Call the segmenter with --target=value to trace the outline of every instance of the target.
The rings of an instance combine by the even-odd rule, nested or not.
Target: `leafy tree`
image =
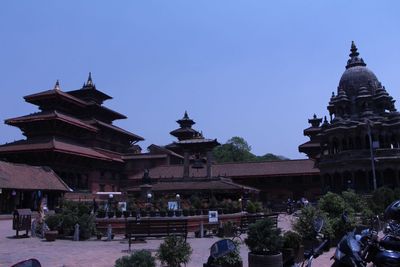
[[[235,162],[252,161],[255,157],[251,152],[251,146],[241,137],[233,137],[227,141],[227,143],[215,148],[213,152],[214,152],[214,157],[216,161],[220,163],[227,162]]]
[[[371,208],[375,214],[381,214],[385,211],[386,207],[396,200],[396,194],[398,191],[394,192],[391,188],[385,187],[381,187],[379,188],[373,192],[373,195],[369,202],[369,204]]]
[[[224,144],[215,148],[213,151],[214,158],[218,163],[231,162],[252,162],[274,160],[281,160],[286,158],[269,153],[262,156],[257,156],[251,153],[251,147],[244,138],[236,136],[230,139]]]

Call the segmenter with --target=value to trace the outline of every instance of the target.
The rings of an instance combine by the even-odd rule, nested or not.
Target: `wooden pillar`
[[[188,151],[184,151],[184,165],[183,176],[184,178],[189,177],[189,169],[190,165],[189,160],[189,153]]]
[[[212,176],[212,151],[207,151],[207,178],[211,178]]]

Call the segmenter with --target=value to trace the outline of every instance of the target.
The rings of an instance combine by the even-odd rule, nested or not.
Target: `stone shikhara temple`
[[[309,136],[310,141],[299,146],[299,151],[307,154],[309,158],[314,159],[321,173],[324,190],[339,192],[350,187],[359,192],[369,192],[375,188],[385,185],[393,188],[400,186],[399,174],[400,170],[400,115],[397,111],[394,104],[395,100],[391,97],[372,71],[367,68],[364,60],[360,57],[356,45],[352,42],[350,57],[347,63],[346,68],[340,79],[336,94],[333,92],[327,108],[330,116],[329,121],[326,117],[322,119],[315,116],[308,121],[312,126],[304,130],[304,135]]]
[[[198,194],[206,196],[214,195],[239,199],[243,195],[255,194],[264,203],[281,203],[289,198],[296,199],[303,197],[314,199],[328,190],[339,192],[350,187],[360,192],[369,192],[376,186],[398,186],[400,159],[399,136],[400,114],[395,110],[394,101],[359,56],[356,46],[352,44],[350,58],[339,83],[337,94],[333,93],[328,106],[330,118],[319,118],[315,116],[308,122],[312,125],[303,132],[311,140],[299,146],[299,151],[306,154],[310,159],[216,164],[212,158],[212,149],[220,144],[217,140],[205,138],[202,133],[192,128],[195,123],[185,111],[182,119],[177,120],[179,127],[169,133],[177,140],[165,145],[151,144],[144,153],[138,144],[145,138],[113,125],[115,120],[127,118],[123,115],[106,107],[103,103],[112,97],[97,89],[90,74],[80,90],[62,91],[58,82],[53,89],[25,96],[25,101],[38,106],[38,112],[24,116],[4,120],[6,124],[18,127],[27,138],[0,146],[0,160],[37,166],[48,166],[65,182],[66,188],[74,190],[65,194],[72,199],[91,199],[99,192],[121,192],[125,194],[146,195],[145,190],[150,190],[155,197],[178,194],[183,197]],[[23,186],[18,185],[18,190],[8,189],[0,197],[3,202],[22,196]],[[52,195],[52,188],[48,187],[46,192]],[[0,207],[0,212],[5,212],[4,208]]]

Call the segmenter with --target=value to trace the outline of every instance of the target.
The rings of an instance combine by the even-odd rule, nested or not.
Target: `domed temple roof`
[[[351,47],[350,59],[347,61],[346,69],[342,75],[339,83],[338,90],[338,95],[341,90],[345,90],[344,91],[348,97],[355,96],[358,94],[359,89],[364,87],[367,88],[371,95],[374,95],[377,88],[381,86],[375,74],[370,70],[366,66],[362,58],[358,58],[359,54],[357,51],[358,50],[353,41]]]
[[[346,69],[342,75],[337,90],[337,96],[333,92],[328,107],[330,115],[335,117],[332,122],[336,122],[346,120],[363,120],[369,117],[381,117],[387,115],[387,112],[395,112],[394,101],[392,97],[388,94],[373,72],[366,67],[366,63],[364,61],[359,55],[356,45],[352,41],[351,48],[350,58],[347,62]]]

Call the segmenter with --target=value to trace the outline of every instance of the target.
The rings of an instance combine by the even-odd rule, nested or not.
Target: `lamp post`
[[[147,202],[150,203],[151,201],[152,195],[153,194],[149,193],[147,195]]]
[[[371,167],[373,179],[373,189],[375,190],[377,189],[377,185],[375,167],[375,160],[373,150],[372,134],[371,131],[370,122],[367,118],[366,120],[368,137],[369,139],[370,153],[371,163]]]
[[[241,213],[243,211],[242,200],[242,198],[239,198],[238,201],[239,201],[240,209]]]

